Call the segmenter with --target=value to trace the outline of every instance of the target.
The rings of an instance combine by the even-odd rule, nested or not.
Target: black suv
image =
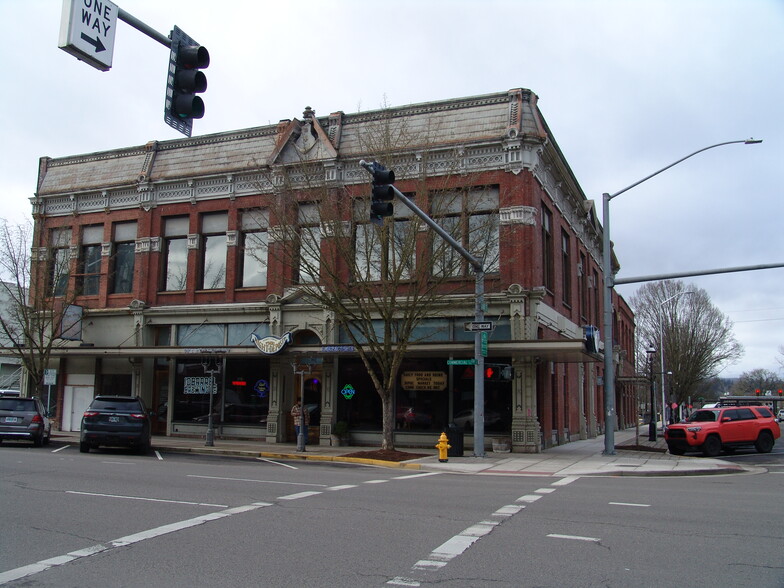
[[[5,439],[20,439],[32,441],[35,446],[40,446],[49,443],[51,431],[51,423],[39,398],[31,397],[26,398],[3,395],[0,398],[0,442]]]
[[[95,397],[83,415],[81,426],[80,447],[80,452],[86,453],[100,445],[112,446],[135,447],[142,455],[149,451],[151,443],[151,424],[149,412],[144,403],[140,397],[99,395]]]

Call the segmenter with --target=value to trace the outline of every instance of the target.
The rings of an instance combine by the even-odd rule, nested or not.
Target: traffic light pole
[[[117,19],[121,20],[139,31],[145,34],[154,40],[162,44],[167,48],[171,48],[171,40],[166,36],[160,33],[124,10],[118,7]]]
[[[484,322],[484,275],[483,262],[476,258],[413,202],[393,185],[390,185],[396,197],[409,209],[432,229],[468,262],[475,272],[475,322]],[[474,380],[474,457],[485,457],[484,426],[484,357],[482,353],[481,332],[477,331],[474,333],[475,339],[475,358],[476,362]],[[361,160],[359,164],[373,175],[373,164]]]

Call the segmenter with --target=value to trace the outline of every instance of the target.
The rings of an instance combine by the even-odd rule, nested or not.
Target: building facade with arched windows
[[[218,437],[255,438],[281,443],[294,441],[289,409],[300,393],[311,416],[311,443],[330,444],[333,425],[344,420],[354,442],[373,443],[381,438],[381,402],[347,332],[338,327],[333,313],[303,295],[302,283],[319,279],[318,265],[337,237],[319,215],[319,192],[342,190],[364,208],[344,218],[358,251],[368,235],[367,198],[370,177],[358,162],[378,156],[372,140],[380,125],[406,130],[406,140],[391,149],[399,189],[421,203],[445,191],[460,195],[440,220],[469,247],[475,246],[467,228],[480,217],[491,229],[480,244],[493,253],[485,271],[485,315],[494,325],[487,344],[485,392],[485,436],[511,438],[513,451],[531,452],[603,433],[602,347],[596,329],[602,318],[601,226],[592,200],[586,198],[538,108],[536,94],[525,89],[353,114],[336,112],[320,118],[309,106],[300,117],[273,125],[62,158],[42,158],[34,197],[36,288],[47,288],[54,297],[75,291],[75,305],[81,308],[81,338],[58,345],[51,368],[57,369],[57,421],[62,430],[77,430],[83,409],[97,393],[139,394],[156,413],[156,435],[203,435],[211,412]],[[449,278],[455,286],[447,301],[418,324],[395,383],[395,435],[398,446],[428,446],[449,422],[465,427],[470,448],[474,376],[472,365],[454,361],[474,357],[474,335],[464,327],[474,316],[474,277],[467,267]],[[272,254],[282,241],[281,219],[273,207],[285,185],[300,194],[292,217],[303,242],[298,262]],[[618,375],[632,375],[635,319],[624,299],[614,294]],[[633,390],[617,386],[617,427],[624,428],[636,422]],[[443,270],[442,259],[427,259],[428,233],[421,230],[410,263],[430,263],[434,272]],[[396,201],[393,226],[404,226],[410,216]],[[373,276],[375,252],[366,264],[366,278]],[[306,161],[308,174],[296,171]]]

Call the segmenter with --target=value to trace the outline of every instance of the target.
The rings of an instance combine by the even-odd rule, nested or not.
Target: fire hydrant
[[[452,446],[448,444],[448,439],[445,432],[442,432],[438,442],[435,446],[439,451],[439,462],[448,462],[447,451]]]

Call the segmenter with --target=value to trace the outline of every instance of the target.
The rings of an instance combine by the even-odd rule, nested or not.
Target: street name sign
[[[447,365],[476,365],[477,361],[476,359],[451,359],[447,361]]]
[[[111,69],[116,28],[119,9],[117,5],[107,0],[64,0],[63,4],[59,42],[58,46],[68,53],[102,71],[107,71]]]
[[[467,332],[486,331],[490,331],[494,330],[494,323],[491,321],[473,321],[469,322],[464,322],[464,330]]]

